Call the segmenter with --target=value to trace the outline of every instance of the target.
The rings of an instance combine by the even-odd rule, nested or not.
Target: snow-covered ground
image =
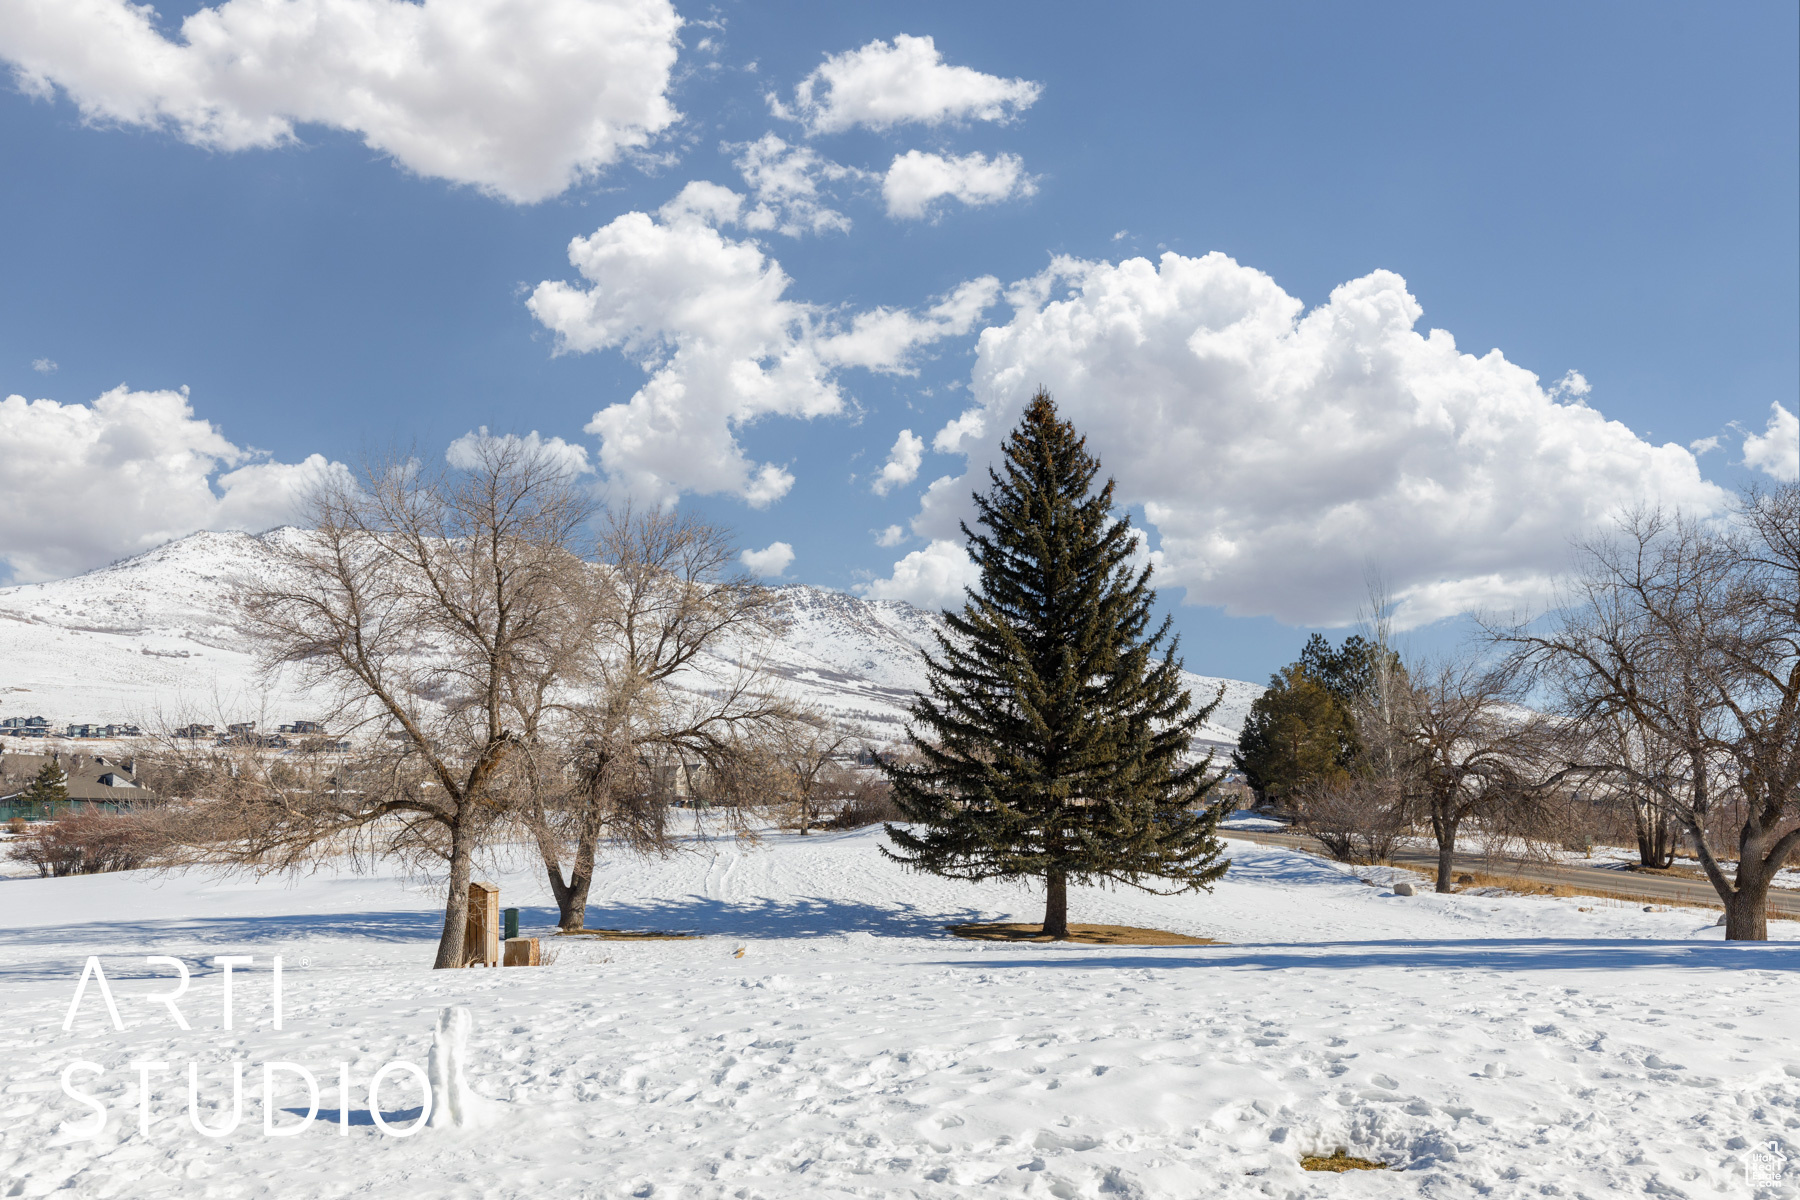
[[[1221,828],[1255,832],[1292,832],[1292,826],[1290,822],[1246,810],[1239,810],[1228,814],[1221,823]]]
[[[970,1197],[1800,1196],[1800,1051],[1793,1036],[1800,925],[1774,921],[1771,944],[1723,944],[1709,914],[1573,900],[1392,894],[1316,857],[1234,841],[1234,868],[1213,895],[1168,898],[1077,888],[1073,919],[1155,926],[1222,939],[1213,947],[1145,949],[967,943],[944,935],[947,921],[1038,917],[1038,897],[1025,886],[964,884],[901,871],[879,855],[879,831],[702,844],[702,853],[605,867],[590,924],[696,931],[696,940],[634,943],[560,942],[553,966],[500,971],[429,972],[438,919],[438,890],[389,876],[322,873],[295,881],[140,874],[0,883],[9,932],[0,943],[1,1193],[108,1197]],[[425,1061],[437,1012],[456,1003],[474,1013],[470,1081],[501,1109],[491,1127],[387,1137],[371,1121],[363,1088],[385,1061]],[[321,1118],[298,1137],[263,1136],[260,1063],[280,1060],[309,1068],[322,1083]],[[247,1063],[244,1124],[215,1140],[188,1124],[186,1064],[198,1063],[203,1118],[214,1121],[233,1059]],[[92,986],[71,1032],[60,1028],[86,955],[101,956],[128,1029],[114,1031]],[[144,955],[179,955],[195,972],[184,1033],[147,996],[172,976]],[[532,932],[551,922],[543,886],[522,866],[493,875]],[[58,1072],[78,1058],[107,1068],[73,1081],[109,1107],[99,1140],[79,1140],[94,1118],[59,1089]],[[1302,1173],[1298,1156],[1343,1147],[1394,1169],[1338,1176]],[[221,955],[255,956],[235,973],[236,1029],[220,1029]],[[150,1135],[138,1134],[137,1060],[170,1063],[153,1076]],[[395,1122],[419,1103],[415,1084],[391,1075],[381,1106]],[[278,1121],[298,1123],[306,1102],[296,1076],[279,1076]],[[270,1027],[268,963],[284,958],[285,1023]],[[353,1074],[348,1136],[338,1135],[337,1062]],[[1769,1182],[1751,1188],[1749,1156],[1772,1141],[1786,1158],[1760,1160]]]

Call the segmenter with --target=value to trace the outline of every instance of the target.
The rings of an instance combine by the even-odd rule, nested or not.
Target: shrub
[[[36,867],[41,877],[59,877],[136,869],[148,863],[160,841],[147,823],[138,817],[96,813],[85,813],[66,817],[26,833],[9,847],[9,857]]]
[[[1297,824],[1324,846],[1331,857],[1344,862],[1379,862],[1389,860],[1397,840],[1407,831],[1408,823],[1403,796],[1395,785],[1377,779],[1353,778],[1318,783],[1296,794]]]
[[[864,777],[848,791],[839,810],[828,824],[830,828],[844,830],[860,828],[879,823],[906,821],[906,817],[892,798],[891,790],[884,780]]]

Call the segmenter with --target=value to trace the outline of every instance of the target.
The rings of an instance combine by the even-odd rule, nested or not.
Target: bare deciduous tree
[[[772,593],[732,569],[733,550],[725,530],[696,518],[664,511],[623,508],[603,517],[593,567],[586,576],[594,627],[580,667],[578,691],[555,701],[567,786],[537,790],[529,821],[566,932],[583,928],[597,852],[603,842],[622,843],[640,852],[668,852],[667,801],[643,776],[654,765],[700,765],[711,789],[742,799],[759,790],[747,781],[764,778],[757,733],[789,716],[789,706],[768,694],[758,662],[738,662],[723,679],[690,678],[687,690],[676,687],[677,676],[698,671],[701,656],[735,638],[746,648],[775,627]],[[736,818],[743,807],[727,804],[727,817]]]
[[[336,698],[333,725],[371,744],[354,771],[354,784],[296,799],[275,788],[240,797],[245,825],[267,824],[257,840],[293,847],[328,842],[348,829],[392,820],[416,846],[441,854],[447,864],[447,900],[435,966],[461,966],[472,857],[501,827],[519,792],[512,774],[522,737],[508,722],[513,696],[523,679],[553,676],[582,592],[574,539],[593,509],[585,491],[563,465],[527,440],[483,436],[452,466],[430,470],[408,460],[377,463],[359,483],[330,482],[313,493],[306,512],[310,530],[278,545],[276,571],[244,587],[240,598],[244,624],[269,671],[292,671],[318,695]]]
[[[843,799],[850,782],[840,762],[844,749],[852,740],[851,734],[832,729],[817,719],[790,721],[778,733],[773,746],[780,777],[782,797],[790,821],[804,837],[824,816],[824,809]]]
[[[1436,891],[1453,892],[1454,858],[1458,836],[1469,819],[1521,798],[1526,789],[1522,764],[1528,761],[1538,739],[1534,719],[1517,706],[1515,681],[1507,671],[1485,668],[1468,659],[1444,664],[1415,682],[1404,705],[1403,739],[1408,749],[1407,773],[1415,790],[1419,812],[1429,821],[1437,849]]]
[[[1727,939],[1766,940],[1766,900],[1773,878],[1800,844],[1800,485],[1746,493],[1732,524],[1725,527],[1653,511],[1626,519],[1618,537],[1587,545],[1573,594],[1548,633],[1523,626],[1493,631],[1552,689],[1579,737],[1562,771],[1629,788],[1681,823],[1726,910]],[[1640,739],[1669,751],[1639,757],[1606,730],[1621,719],[1633,725]],[[1731,851],[1717,843],[1735,833],[1735,870],[1727,874]]]
[[[1622,769],[1596,774],[1580,771],[1560,771],[1579,780],[1587,797],[1608,801],[1630,814],[1641,867],[1667,869],[1675,857],[1680,829],[1673,812],[1658,800],[1653,791],[1637,781],[1657,778],[1673,783],[1682,772],[1683,757],[1678,749],[1625,715],[1616,712],[1610,715],[1597,715],[1563,732],[1567,751],[1558,757],[1567,762],[1611,762]]]
[[[831,828],[841,830],[856,829],[879,823],[903,821],[906,817],[892,797],[891,789],[884,778],[869,770],[847,769],[841,803],[830,821]]]

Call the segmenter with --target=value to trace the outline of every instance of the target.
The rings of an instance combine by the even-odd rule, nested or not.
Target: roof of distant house
[[[39,773],[46,762],[56,760],[65,774],[69,800],[112,802],[155,798],[152,792],[138,785],[134,772],[126,759],[115,756],[77,753],[53,755],[15,753],[10,750],[0,755],[0,798],[8,798],[18,793]]]

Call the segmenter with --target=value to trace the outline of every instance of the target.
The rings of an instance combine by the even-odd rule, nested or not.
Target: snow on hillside
[[[269,558],[263,541],[245,534],[204,532],[174,541],[130,559],[70,579],[0,589],[0,716],[44,715],[54,722],[144,720],[159,714],[210,720],[226,712],[256,719],[266,700],[256,685],[253,661],[229,623],[225,600],[233,577],[265,567]],[[278,694],[265,698],[283,720],[304,714],[304,698]],[[291,703],[301,712],[279,711]]]
[[[264,724],[311,717],[316,707],[303,693],[277,682],[264,688],[246,644],[231,626],[228,599],[231,581],[270,570],[269,545],[296,533],[285,529],[259,535],[201,532],[72,579],[0,589],[0,717],[44,715],[54,723],[122,721],[255,719]],[[873,601],[809,586],[780,588],[788,630],[767,652],[766,665],[802,699],[882,743],[896,739],[902,731],[906,706],[925,680],[919,649],[930,644],[937,616],[900,601]],[[1197,701],[1209,700],[1222,683],[1227,694],[1202,737],[1219,745],[1231,744],[1261,686],[1189,675],[1188,683]]]
[[[1234,867],[1210,897],[1071,888],[1073,919],[1156,926],[1223,939],[1218,946],[1142,949],[967,943],[944,935],[948,921],[1038,918],[1042,895],[1022,885],[962,883],[904,871],[882,857],[879,831],[704,843],[668,861],[610,861],[597,878],[590,924],[695,931],[696,940],[632,943],[560,942],[553,966],[499,971],[428,971],[440,917],[438,889],[386,876],[321,872],[295,880],[140,873],[1,883],[10,931],[0,943],[1,1071],[0,1167],[10,1196],[276,1198],[387,1196],[518,1198],[1114,1197],[1598,1197],[1613,1195],[1792,1197],[1800,1185],[1800,1058],[1791,1035],[1796,925],[1773,921],[1771,944],[1723,944],[1708,912],[1479,894],[1398,896],[1338,866],[1284,849],[1232,843]],[[491,1127],[383,1137],[367,1107],[369,1077],[391,1059],[426,1063],[435,1014],[453,1004],[473,1012],[469,1081],[500,1108]],[[295,1137],[264,1136],[261,1063],[304,1066],[320,1082],[319,1119]],[[534,934],[554,917],[540,874],[522,863],[488,873]],[[242,1124],[218,1139],[199,1134],[188,1117],[188,1064],[196,1064],[201,1121],[222,1121],[232,1061],[245,1063]],[[61,1029],[86,955],[108,970],[126,1029],[114,1030],[92,986],[71,1031]],[[1390,1164],[1388,1171],[1308,1176],[1298,1158],[1339,1148]],[[151,995],[171,990],[173,970],[144,956],[178,956],[193,973],[181,1032]],[[420,1104],[418,1086],[400,1073],[384,1082],[379,1111],[402,1128]],[[277,1075],[276,1126],[298,1128],[308,1107],[299,1076]],[[59,1088],[59,1073],[79,1059],[104,1068],[72,1080],[106,1107],[105,1126]],[[221,1029],[222,954],[254,957],[233,972],[235,1029]],[[270,1027],[270,956],[283,956],[284,1027]],[[155,1062],[142,1135],[137,1062]],[[339,1100],[338,1063],[350,1064],[350,1102]]]

